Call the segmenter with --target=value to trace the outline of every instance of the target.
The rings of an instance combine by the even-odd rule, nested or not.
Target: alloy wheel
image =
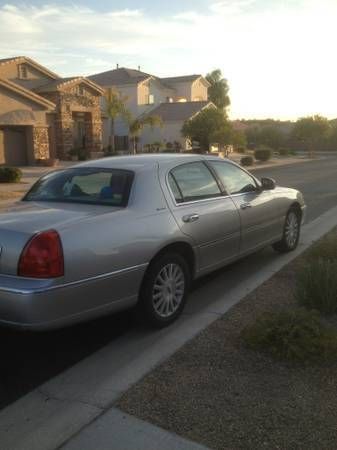
[[[185,289],[185,276],[182,268],[177,263],[170,263],[161,268],[161,269],[154,281],[152,296],[152,301],[155,312],[162,318],[166,318],[174,314],[179,307],[184,297]]]
[[[287,244],[289,248],[293,248],[296,244],[298,239],[299,233],[299,220],[298,216],[295,212],[291,211],[288,215],[285,226],[285,237]]]

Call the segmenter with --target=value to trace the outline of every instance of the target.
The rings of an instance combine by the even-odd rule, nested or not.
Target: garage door
[[[27,165],[27,150],[26,135],[26,131],[24,127],[2,127],[0,130],[0,164],[3,164],[16,166]]]

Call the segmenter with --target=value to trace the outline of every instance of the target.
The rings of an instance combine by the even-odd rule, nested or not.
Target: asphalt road
[[[39,385],[105,345],[112,340],[124,335],[130,328],[139,326],[127,311],[123,313],[71,328],[42,334],[22,333],[0,328],[0,408],[4,407]],[[254,170],[254,174],[259,177],[266,176],[273,177],[278,184],[299,189],[303,192],[308,208],[307,221],[311,221],[329,209],[337,205],[337,156],[327,159],[296,164],[288,166]],[[208,298],[223,295],[224,286],[229,287],[244,281],[246,275],[264,266],[278,256],[269,248],[195,282],[186,310],[187,314],[192,314],[203,308]]]

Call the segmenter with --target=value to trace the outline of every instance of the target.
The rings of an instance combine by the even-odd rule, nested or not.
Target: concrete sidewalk
[[[111,408],[110,410],[87,427],[84,431],[80,433],[64,445],[59,448],[63,450],[165,450],[207,450],[207,448],[201,445],[166,431],[158,427],[126,414],[115,408]]]

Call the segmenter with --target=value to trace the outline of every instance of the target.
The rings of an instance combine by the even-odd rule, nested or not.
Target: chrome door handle
[[[253,206],[249,203],[242,203],[240,206],[241,209],[243,210],[249,208],[250,208]]]
[[[186,215],[182,217],[183,222],[188,223],[193,222],[199,219],[199,215],[197,214],[189,214],[191,215]]]

